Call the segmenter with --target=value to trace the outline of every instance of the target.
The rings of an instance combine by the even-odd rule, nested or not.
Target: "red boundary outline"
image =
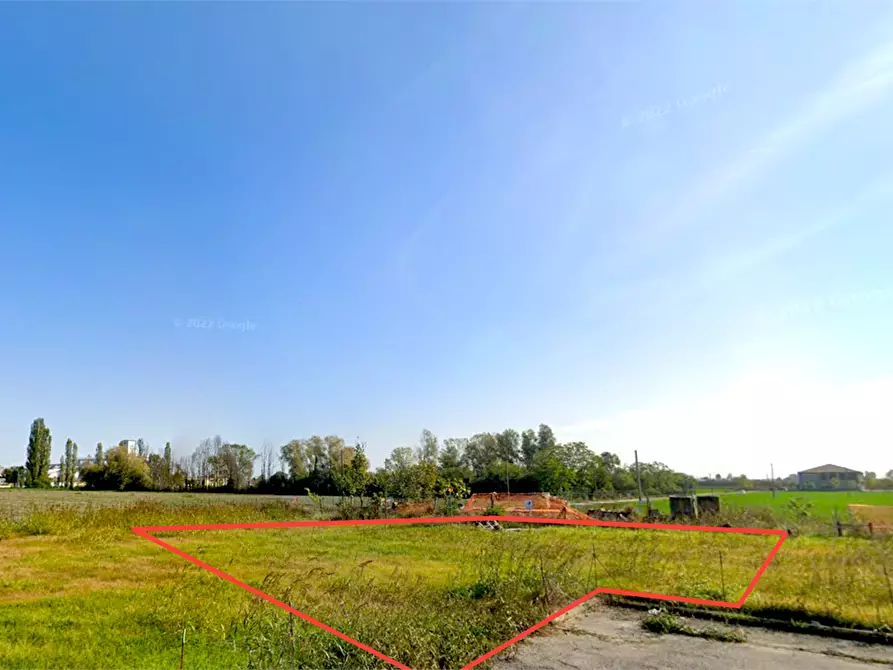
[[[503,516],[494,519],[508,522],[646,529],[677,530],[779,536],[778,540],[738,601],[729,602],[599,587],[568,605],[464,666],[461,670],[469,670],[556,619],[601,593],[738,609],[742,607],[788,535],[784,530],[714,527],[666,524]],[[151,535],[150,532],[270,528],[311,527],[451,523],[493,521],[493,516],[450,517],[329,521],[270,522],[238,524],[217,524],[174,526],[149,526],[133,527],[132,532],[232,583],[298,617],[385,661],[402,670],[413,670],[407,666],[249,585]]]

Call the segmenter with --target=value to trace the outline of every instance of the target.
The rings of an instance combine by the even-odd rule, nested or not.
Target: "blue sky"
[[[893,11],[888,3],[713,3],[8,3],[0,5],[0,349],[0,464],[22,462],[31,419],[46,417],[58,457],[69,435],[88,453],[95,445],[143,435],[157,449],[168,439],[181,455],[212,434],[254,446],[322,433],[367,440],[373,465],[429,428],[442,438],[549,422],[562,440],[584,439],[594,448],[663,462],[699,475],[717,471],[764,475],[771,461],[780,475],[827,462],[884,472],[892,467],[893,325],[892,133]],[[217,328],[218,321],[254,323],[252,331]],[[197,330],[174,322],[210,319],[216,327]]]

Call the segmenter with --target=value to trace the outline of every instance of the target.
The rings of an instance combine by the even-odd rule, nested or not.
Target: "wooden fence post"
[[[721,580],[722,592],[722,596],[725,601],[726,598],[726,592],[724,579],[724,575],[723,556],[721,549],[719,555],[719,560]]]

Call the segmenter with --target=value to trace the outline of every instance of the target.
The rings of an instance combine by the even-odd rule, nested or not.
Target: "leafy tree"
[[[104,465],[92,464],[83,470],[82,477],[88,488],[110,490],[142,490],[150,488],[152,483],[148,464],[136,454],[130,453],[126,446],[117,446],[106,454]]]
[[[37,418],[32,422],[30,434],[25,467],[28,473],[27,480],[27,486],[34,488],[48,488],[50,484],[49,476],[51,452],[51,432],[46,426],[43,418]]]
[[[384,470],[380,473],[378,478],[386,493],[396,499],[405,500],[422,500],[430,498],[433,494],[436,485],[437,471],[436,464],[424,461],[418,463],[412,449],[408,447],[394,448],[390,457],[386,459]]]
[[[578,441],[557,446],[557,452],[565,465],[571,470],[575,472],[581,471],[595,455],[584,442]]]
[[[637,490],[637,483],[634,466],[629,469],[618,467],[613,470],[612,477],[612,482],[614,490],[618,492],[626,492],[631,493]]]
[[[60,485],[68,488],[69,476],[69,471],[71,456],[72,441],[69,437],[66,442],[65,449],[61,462]]]
[[[97,465],[104,465],[104,459],[103,446],[101,442],[97,443],[94,459],[94,463]]]
[[[78,476],[78,448],[77,443],[73,442],[69,439],[66,445],[67,473],[65,484],[69,489],[74,489]]]
[[[530,429],[526,429],[521,436],[521,452],[524,465],[528,468],[532,468],[535,456],[538,449],[538,442],[536,433]]]
[[[353,448],[346,446],[343,438],[333,435],[329,435],[324,438],[327,468],[330,472],[340,471],[348,466],[353,454]]]
[[[170,488],[174,490],[183,490],[186,486],[186,474],[184,470],[180,465],[176,465],[173,474],[172,473]]]
[[[420,462],[433,463],[437,463],[439,451],[439,442],[437,437],[429,430],[426,429],[422,431],[419,446],[416,453],[417,460]]]
[[[439,455],[439,465],[442,470],[454,471],[461,468],[465,449],[468,441],[466,438],[446,438],[443,442],[443,448]]]
[[[220,446],[215,454],[209,458],[209,462],[215,477],[226,482],[227,486],[234,489],[243,489],[250,484],[253,472],[253,466],[257,456],[255,452],[245,445],[224,443]]]
[[[553,448],[556,444],[556,440],[552,430],[547,424],[540,424],[537,435],[537,451],[544,451]]]
[[[509,428],[496,436],[498,458],[504,462],[513,464],[518,462],[521,457],[520,450],[521,438],[519,434],[516,430]]]
[[[342,491],[352,498],[356,496],[362,497],[365,493],[369,478],[369,471],[368,473],[369,461],[365,454],[365,449],[363,445],[358,444],[355,448],[354,453],[349,465],[345,469],[341,476],[342,481],[341,486]]]
[[[562,494],[573,489],[576,482],[576,473],[570,468],[562,457],[561,450],[554,446],[537,452],[534,462],[534,473],[543,490],[556,494]]]
[[[172,451],[170,442],[166,442],[163,456],[165,473],[164,484],[165,488],[170,487],[173,473]]]
[[[578,483],[585,489],[590,499],[595,498],[597,492],[612,492],[614,487],[611,474],[608,470],[601,456],[593,454],[592,456],[580,470],[578,473]]]
[[[137,443],[137,453],[140,458],[147,459],[149,454],[149,445],[145,442],[143,438],[138,438]]]
[[[392,452],[390,457],[385,460],[385,469],[392,472],[408,469],[416,463],[416,457],[411,448],[407,447],[397,447]]]
[[[310,473],[317,478],[320,472],[328,470],[329,464],[327,446],[324,440],[319,436],[314,435],[307,441],[306,450],[308,461],[310,465]]]
[[[0,475],[7,483],[11,484],[15,487],[21,487],[25,485],[28,472],[24,466],[13,466],[4,469]]]
[[[465,451],[465,456],[466,464],[471,468],[475,475],[482,476],[488,473],[496,463],[499,458],[499,451],[496,436],[490,433],[478,433],[468,440]]]
[[[287,468],[292,479],[297,480],[303,478],[308,474],[310,465],[308,461],[308,445],[306,440],[293,439],[280,448],[280,460]]]
[[[165,458],[158,454],[150,454],[148,460],[148,464],[151,482],[154,489],[162,490],[168,487],[169,474],[166,468]]]

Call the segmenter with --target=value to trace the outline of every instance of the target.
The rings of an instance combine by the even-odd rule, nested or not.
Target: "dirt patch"
[[[547,493],[519,494],[492,493],[488,494],[473,494],[469,499],[463,509],[467,513],[482,513],[493,507],[502,508],[506,514],[514,516],[530,516],[544,518],[579,519],[588,519],[587,515],[572,507],[566,500],[554,497]]]
[[[419,517],[434,514],[435,510],[434,504],[431,500],[426,502],[414,503],[406,503],[397,506],[394,512],[398,517]]]
[[[867,524],[871,523],[874,531],[893,532],[893,506],[880,506],[856,504],[849,504],[848,509],[853,517],[858,523]]]

